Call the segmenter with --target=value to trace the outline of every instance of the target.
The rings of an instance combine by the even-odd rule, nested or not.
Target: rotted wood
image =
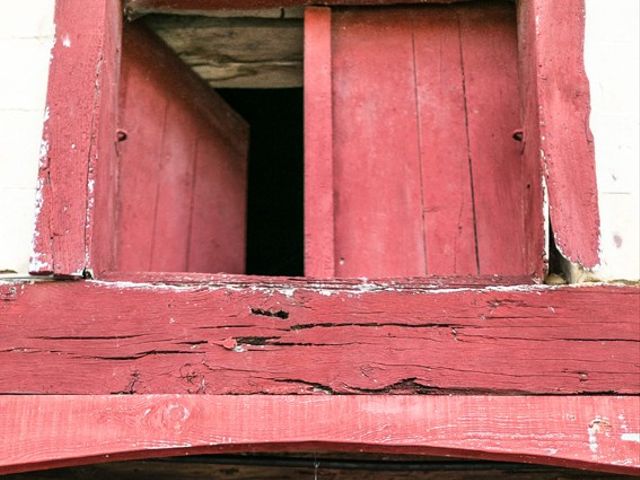
[[[258,88],[298,87],[302,85],[303,31],[303,22],[300,15],[291,14],[287,16],[272,18],[263,13],[260,17],[240,16],[236,14],[227,18],[204,16],[152,15],[145,17],[144,21],[173,49],[184,62],[213,87]]]
[[[186,393],[219,394],[445,394],[450,393],[533,394],[640,394],[640,294],[638,287],[602,286],[585,287],[509,286],[481,287],[410,282],[332,281],[233,278],[211,279],[207,282],[177,281],[173,283],[117,281],[61,282],[5,285],[0,308],[0,393],[43,394]]]
[[[0,474],[111,461],[211,453],[304,451],[358,452],[446,456],[484,460],[513,461],[623,473],[640,473],[640,397],[588,396],[553,397],[543,396],[319,396],[302,399],[298,396],[241,396],[155,395],[55,396],[0,396]]]
[[[442,480],[513,480],[611,480],[629,478],[622,475],[533,465],[490,462],[443,460],[426,457],[350,454],[343,455],[315,453],[303,456],[254,454],[250,455],[221,455],[202,457],[171,458],[156,460],[117,462],[8,475],[3,478],[7,480],[84,480],[89,478],[93,480],[111,480],[115,478],[122,480],[199,480],[206,478],[233,480],[296,480],[313,478],[323,480],[397,480],[401,479]]]

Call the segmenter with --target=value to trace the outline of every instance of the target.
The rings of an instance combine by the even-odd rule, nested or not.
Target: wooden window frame
[[[39,196],[33,274],[83,280],[1,284],[0,289],[0,435],[0,474],[121,459],[239,451],[326,450],[407,453],[528,462],[621,473],[640,473],[640,366],[638,361],[640,290],[637,286],[568,286],[522,285],[523,279],[324,280],[190,274],[109,274],[113,260],[109,241],[114,183],[118,67],[122,10],[118,0],[56,0],[56,40],[50,74],[45,141],[39,175]],[[598,224],[593,149],[584,127],[589,112],[588,89],[582,65],[583,1],[519,0],[518,9],[526,155],[535,156],[545,174],[556,241],[565,257],[589,267],[597,263]],[[129,0],[128,6],[140,9],[261,8],[304,4],[294,0]],[[323,5],[368,4],[368,0],[324,1]],[[323,126],[331,119],[317,111]]]
[[[88,10],[95,11],[95,17],[87,20],[72,0],[56,2],[56,22],[59,38],[54,47],[47,100],[48,119],[45,125],[43,154],[39,170],[38,209],[31,274],[77,277],[97,276],[114,269],[114,247],[111,233],[115,224],[113,203],[116,189],[116,126],[121,33],[123,18],[119,0],[93,0]],[[544,261],[535,261],[545,253],[544,225],[543,192],[546,186],[550,219],[553,225],[556,245],[566,258],[589,269],[599,263],[599,220],[593,143],[588,129],[589,107],[589,88],[583,64],[584,0],[571,0],[571,4],[540,0],[519,0],[518,19],[521,107],[524,136],[523,164],[537,166],[541,181],[532,188],[530,205],[525,213],[531,224],[530,269],[536,279],[543,276]],[[330,71],[306,73],[321,92],[315,99],[306,98],[305,120],[321,127],[305,132],[306,154],[318,160],[307,165],[317,165],[315,170],[307,171],[307,178],[315,178],[314,183],[330,185],[331,163],[325,160],[331,153],[331,102],[321,100],[331,94]],[[231,8],[262,8],[311,4],[301,0],[182,0],[128,0],[127,9],[166,11]],[[305,201],[319,206],[306,216],[305,227],[316,242],[330,242],[333,229],[332,196],[307,188]],[[316,55],[330,55],[330,38],[321,38],[322,24],[330,21],[328,10],[315,6],[307,14],[307,31],[324,47]],[[325,258],[307,259],[311,276],[332,276],[332,253]],[[338,0],[321,2],[326,6],[431,2],[405,1]],[[67,94],[69,87],[79,94],[72,98]],[[307,250],[320,251],[324,250],[307,245]]]

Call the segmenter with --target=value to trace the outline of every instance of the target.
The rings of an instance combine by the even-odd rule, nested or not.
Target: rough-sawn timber
[[[464,286],[462,282],[445,289],[417,282],[314,281],[259,279],[254,284],[243,279],[190,282],[187,277],[173,283],[105,281],[56,282],[0,285],[0,393],[59,394],[160,393],[245,394],[487,393],[500,394],[636,394],[640,393],[640,288],[629,286],[555,287],[537,286]]]

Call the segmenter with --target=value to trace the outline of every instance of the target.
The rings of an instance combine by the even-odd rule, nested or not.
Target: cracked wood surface
[[[40,155],[33,254],[29,268],[31,273],[81,277],[87,268],[113,269],[113,261],[111,241],[114,220],[115,174],[115,140],[121,20],[120,2],[116,0],[70,0],[56,2],[55,16],[56,32],[49,77],[43,138]]]
[[[253,284],[239,276],[206,283],[165,284],[93,281],[16,284],[2,287],[0,306],[0,393],[59,394],[166,393],[243,394],[491,393],[496,394],[524,393],[547,394],[606,393],[640,394],[640,355],[639,288],[607,286],[553,288],[544,286],[471,287],[455,286],[442,291],[423,283],[400,282],[255,280]]]
[[[533,463],[623,473],[640,473],[640,397],[588,396],[559,397],[437,396],[354,396],[333,397],[152,395],[124,396],[0,396],[0,474],[108,461],[169,456],[246,451],[330,451],[416,454]]]

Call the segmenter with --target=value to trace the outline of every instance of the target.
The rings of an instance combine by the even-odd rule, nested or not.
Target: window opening
[[[213,12],[207,16],[149,15],[124,25],[118,137],[119,143],[116,261],[118,271],[225,273],[298,276],[303,274],[302,188],[303,182],[302,83],[302,11],[277,10],[257,12]]]
[[[246,273],[259,275],[290,276],[302,276],[304,271],[303,258],[303,101],[302,88],[282,88],[278,89],[219,89],[218,93],[250,124],[248,183]]]

